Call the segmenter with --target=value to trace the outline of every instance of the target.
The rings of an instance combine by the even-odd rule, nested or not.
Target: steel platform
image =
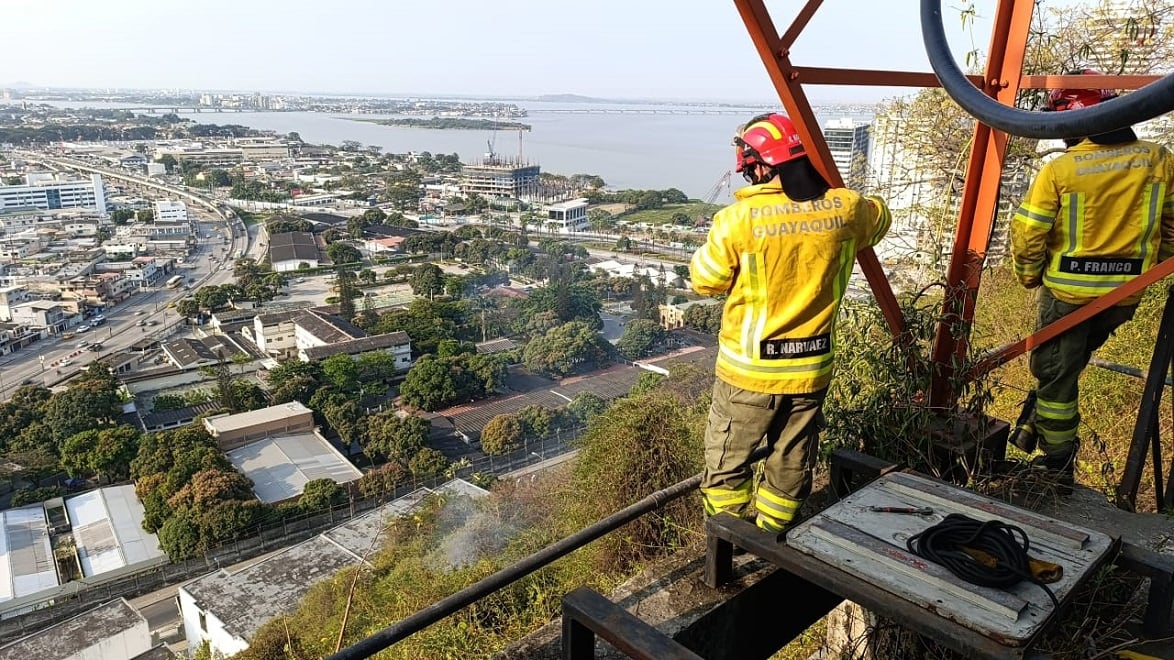
[[[1006,591],[974,585],[956,578],[944,568],[906,550],[908,537],[937,523],[950,513],[960,513],[979,520],[1000,520],[1024,529],[1030,540],[1032,557],[1062,565],[1065,575],[1051,587],[1061,606],[1101,567],[1117,556],[1120,541],[1100,532],[1056,520],[914,473],[893,471],[796,526],[782,538],[761,531],[751,523],[724,514],[706,521],[710,539],[705,582],[713,586],[723,582],[733,544],[739,546],[806,580],[861,605],[957,651],[989,659],[1025,658],[1042,631],[1057,617],[1049,596],[1039,586],[1026,582]],[[918,515],[871,512],[869,506],[931,508],[932,514]]]

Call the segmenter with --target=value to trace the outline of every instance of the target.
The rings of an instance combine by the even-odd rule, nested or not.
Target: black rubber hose
[[[1004,105],[974,86],[958,67],[946,39],[942,21],[941,0],[921,0],[921,25],[924,44],[932,67],[946,93],[967,112],[983,123],[1012,135],[1039,139],[1085,137],[1110,132],[1153,118],[1174,110],[1174,74],[1168,75],[1130,94],[1084,109],[1059,112],[1038,112],[1022,110]]]

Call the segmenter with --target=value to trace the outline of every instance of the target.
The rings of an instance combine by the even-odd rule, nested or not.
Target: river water
[[[283,133],[298,132],[305,142],[338,144],[347,139],[381,147],[385,152],[398,153],[428,151],[435,153],[458,153],[466,163],[484,156],[492,138],[495,152],[506,157],[522,157],[542,166],[543,170],[561,174],[586,173],[600,175],[611,189],[676,187],[692,197],[703,198],[733,165],[731,138],[737,126],[764,109],[728,107],[514,101],[529,111],[528,117],[518,120],[533,127],[520,135],[518,131],[439,130],[384,126],[352,120],[356,118],[377,119],[378,115],[342,115],[306,112],[205,113],[181,115],[203,123],[236,124]],[[814,108],[821,123],[844,116],[870,122],[871,115],[859,106]],[[129,107],[125,104],[54,102],[61,107]],[[655,111],[661,114],[589,112],[601,110]],[[701,110],[722,114],[673,114],[677,112]],[[730,199],[725,191],[716,200],[719,204]],[[735,174],[734,188],[744,185]]]

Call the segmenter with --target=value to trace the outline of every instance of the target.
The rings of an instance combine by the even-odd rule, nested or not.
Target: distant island
[[[503,121],[487,119],[474,119],[455,117],[442,117],[420,118],[410,117],[406,118],[382,119],[353,119],[351,120],[388,126],[450,130],[491,130],[495,129],[506,130],[531,130],[531,125],[513,121]]]

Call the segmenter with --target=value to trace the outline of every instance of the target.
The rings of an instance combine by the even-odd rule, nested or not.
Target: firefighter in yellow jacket
[[[707,515],[723,511],[755,520],[760,529],[781,533],[792,521],[811,488],[811,475],[822,425],[821,409],[833,366],[835,320],[859,249],[875,245],[888,230],[891,215],[883,201],[842,188],[832,188],[813,167],[792,122],[781,114],[767,114],[753,118],[735,137],[737,168],[751,185],[735,192],[736,202],[716,213],[706,243],[692,256],[691,269],[692,288],[704,295],[725,295],[712,403],[705,433],[705,472],[701,487]],[[764,441],[771,449],[759,484],[755,488],[750,456]]]
[[[1100,135],[1065,140],[1067,151],[1042,167],[1012,221],[1012,256],[1017,279],[1027,288],[1040,287],[1037,328],[1042,328],[1141,274],[1174,254],[1174,158],[1164,146],[1140,140],[1129,127]],[[1029,360],[1032,373],[1037,380],[1034,414],[1025,415],[1013,438],[1016,445],[1030,453],[1038,443],[1044,453],[1035,463],[1054,473],[1063,493],[1072,486],[1079,424],[1078,381],[1093,352],[1102,345],[1118,326],[1132,318],[1140,293],[1033,350]],[[1113,97],[1109,90],[1061,89],[1049,93],[1048,110],[1059,111],[1088,107]],[[1097,74],[1090,70],[1074,73]]]

